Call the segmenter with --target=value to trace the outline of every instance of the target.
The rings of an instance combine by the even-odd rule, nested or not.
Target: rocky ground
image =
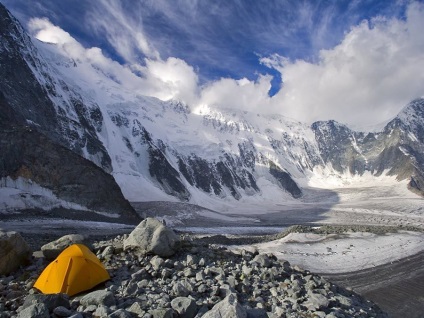
[[[273,255],[260,255],[246,251],[236,254],[202,239],[196,239],[188,235],[181,235],[178,252],[168,259],[152,255],[142,256],[123,248],[123,242],[127,235],[123,235],[92,242],[95,252],[105,265],[111,276],[111,280],[97,287],[94,292],[79,295],[70,298],[62,294],[47,296],[38,293],[32,286],[38,276],[48,263],[43,257],[33,257],[30,265],[0,279],[0,317],[155,317],[333,317],[388,317],[377,306],[350,290],[334,285],[322,277],[292,266],[288,262],[278,261]],[[36,249],[42,242],[35,239],[29,242]]]

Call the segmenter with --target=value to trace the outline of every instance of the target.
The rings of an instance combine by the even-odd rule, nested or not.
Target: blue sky
[[[291,72],[313,72],[314,65],[324,67],[331,62],[329,56],[339,56],[338,48],[346,42],[350,34],[355,44],[353,52],[362,52],[357,35],[362,35],[365,42],[371,40],[378,28],[389,36],[382,35],[377,39],[382,39],[381,48],[390,47],[390,29],[387,24],[396,22],[407,23],[412,11],[422,13],[422,1],[362,0],[311,0],[307,1],[291,0],[216,0],[212,1],[178,0],[115,1],[111,0],[86,1],[80,0],[32,0],[29,6],[27,0],[0,0],[26,26],[31,18],[46,18],[53,24],[68,32],[85,47],[100,47],[105,55],[122,64],[135,64],[146,65],[146,60],[156,60],[165,61],[170,58],[177,58],[194,69],[199,89],[208,88],[222,78],[237,80],[245,78],[254,84],[260,82],[260,77],[268,74],[267,80],[271,86],[267,91],[270,96],[278,95],[287,80],[286,97],[279,100],[274,99],[273,104],[284,104],[281,109],[311,107],[312,100],[302,101],[307,106],[289,103],[289,80],[294,77]],[[382,101],[380,107],[388,110],[382,119],[392,116],[398,111],[400,106],[389,105],[388,101]],[[418,89],[409,96],[398,98],[392,103],[403,103],[424,93]],[[421,63],[422,56],[416,48],[410,48]],[[288,115],[298,118],[303,116],[289,111]],[[294,89],[298,91],[302,85],[300,80]],[[370,98],[370,103],[376,105],[377,98]],[[318,108],[313,119],[320,119]],[[327,58],[323,58],[323,52],[329,52]],[[331,114],[331,110],[323,110],[324,114]],[[311,70],[304,70],[305,62]],[[423,81],[421,77],[409,80]],[[392,35],[394,42],[397,33]],[[316,95],[323,92],[310,92]],[[343,87],[343,93],[349,89]],[[324,99],[321,104],[329,102]],[[406,37],[412,34],[399,35]],[[358,104],[364,102],[359,99]]]

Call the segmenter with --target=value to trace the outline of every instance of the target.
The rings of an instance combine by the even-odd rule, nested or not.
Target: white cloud
[[[313,64],[302,60],[290,61],[276,54],[267,58],[261,59],[262,63],[281,72],[284,84],[280,92],[272,98],[273,106],[285,115],[309,122],[317,120],[335,119],[342,122],[355,125],[371,125],[389,119],[397,114],[401,108],[412,99],[424,95],[424,38],[421,33],[424,28],[424,4],[413,3],[408,7],[406,21],[394,19],[389,20],[379,17],[370,22],[365,21],[351,29],[345,36],[341,43],[332,49],[320,51],[319,63]]]
[[[85,50],[70,34],[59,27],[52,24],[48,19],[44,18],[34,18],[29,21],[28,26],[31,33],[36,34],[36,38],[43,42],[56,44],[61,47],[72,57],[75,58],[84,55]]]
[[[120,54],[127,58],[128,65],[121,65],[104,56],[99,48],[85,48],[68,33],[44,19],[32,19],[29,24],[32,31],[40,40],[55,43],[70,57],[83,59],[96,64],[117,77],[124,87],[138,93],[163,99],[180,99],[193,106],[206,105],[247,110],[257,112],[277,113],[306,122],[334,119],[344,123],[359,125],[376,124],[396,115],[403,106],[411,100],[424,94],[424,38],[421,33],[424,28],[424,4],[412,3],[408,8],[405,20],[377,18],[371,21],[365,21],[354,27],[345,35],[340,44],[329,50],[321,50],[317,64],[301,60],[291,61],[277,54],[261,59],[262,63],[281,72],[284,83],[282,89],[272,97],[267,96],[271,85],[271,77],[267,75],[258,75],[257,80],[222,78],[199,87],[198,75],[191,65],[180,59],[171,57],[163,61],[140,30],[137,41],[137,31],[130,30],[134,26],[130,20],[126,21],[121,8],[113,13],[115,2],[105,0],[101,3],[108,8],[107,16],[115,14],[118,26],[123,26],[121,38],[116,25],[108,29],[109,41],[118,48],[122,45]],[[107,19],[97,17],[96,24],[108,28]],[[143,65],[137,62],[138,51],[145,55]]]
[[[170,57],[166,61],[145,59],[146,66],[136,65],[132,65],[133,68],[141,72],[146,82],[148,82],[153,88],[149,95],[164,100],[174,99],[183,101],[188,104],[196,103],[198,91],[198,77],[193,68],[181,59]]]
[[[145,66],[135,63],[129,66],[122,65],[105,56],[100,48],[95,47],[86,49],[67,32],[56,26],[46,19],[35,18],[30,20],[29,25],[29,30],[38,39],[44,42],[56,44],[65,56],[93,65],[100,69],[114,78],[126,89],[144,95],[156,97],[163,100],[178,99],[190,104],[195,103],[197,98],[198,77],[192,67],[182,60],[171,57],[164,61],[159,59],[145,59]]]
[[[224,78],[206,85],[201,92],[200,104],[214,106],[252,111],[260,110],[260,112],[266,111],[267,106],[269,105],[270,99],[268,95],[268,92],[271,87],[271,77],[262,75],[255,81],[251,81],[245,78],[238,80],[228,78]]]

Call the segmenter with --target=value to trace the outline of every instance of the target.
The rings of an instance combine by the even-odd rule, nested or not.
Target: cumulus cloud
[[[321,50],[318,63],[314,64],[301,60],[291,61],[277,54],[261,59],[262,63],[279,71],[283,79],[283,87],[278,94],[273,97],[273,107],[285,115],[309,122],[317,120],[335,119],[342,122],[354,125],[372,125],[386,120],[396,115],[402,106],[411,100],[424,94],[424,38],[421,33],[424,28],[424,4],[414,3],[408,7],[405,21],[378,17],[370,21],[364,21],[350,30],[339,45],[329,50]]]
[[[245,78],[238,80],[227,78],[223,78],[207,85],[201,90],[200,104],[218,107],[240,109],[250,111],[255,111],[259,109],[263,112],[264,110],[264,106],[268,106],[270,101],[268,94],[271,87],[271,77],[269,76],[260,75],[256,81],[251,81]]]

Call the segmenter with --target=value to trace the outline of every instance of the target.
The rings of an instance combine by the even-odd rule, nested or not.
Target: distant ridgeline
[[[393,176],[398,180],[407,180],[409,189],[417,193],[424,195],[424,99],[415,99],[379,132],[357,132],[335,121],[319,121],[310,126],[278,115],[262,115],[233,110],[204,108],[201,112],[192,112],[189,106],[177,101],[165,101],[130,93],[105,70],[87,60],[73,60],[56,46],[31,39],[16,19],[0,4],[0,125],[1,187],[9,186],[28,192],[36,185],[51,192],[58,205],[66,202],[111,216],[138,218],[126,199],[133,201],[164,200],[170,199],[200,203],[206,198],[216,200],[225,199],[231,201],[255,199],[289,201],[302,197],[302,190],[312,176],[340,175],[345,177],[351,175]],[[81,81],[74,79],[80,75]]]

